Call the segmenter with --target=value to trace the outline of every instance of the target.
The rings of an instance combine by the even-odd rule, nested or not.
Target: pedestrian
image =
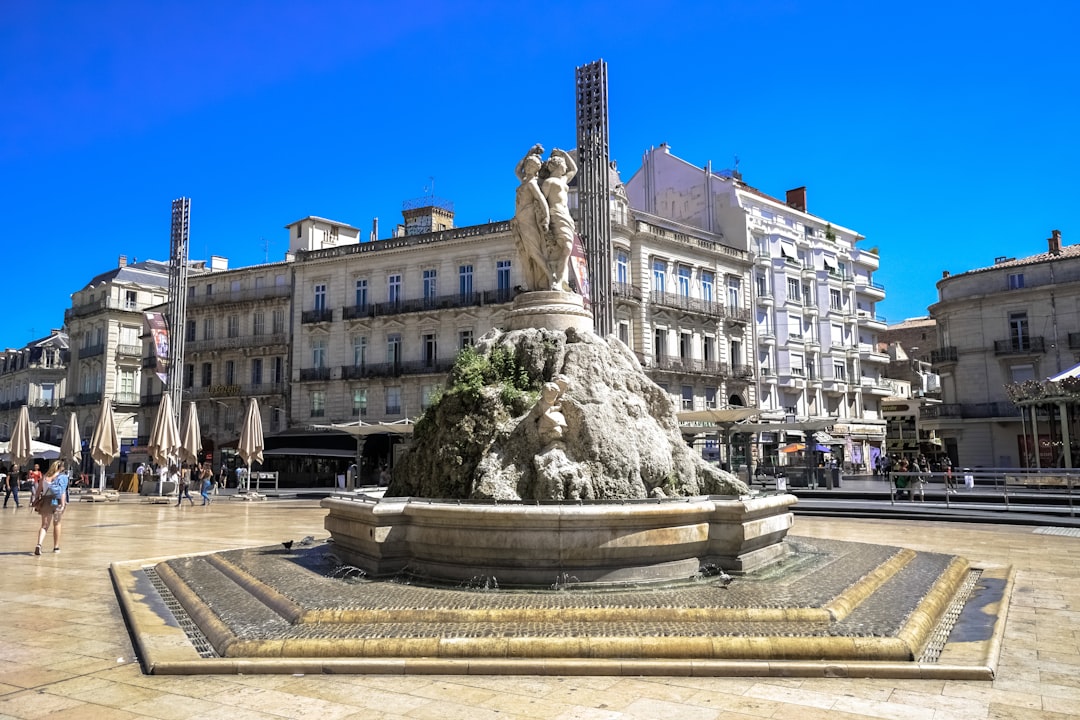
[[[946,494],[955,494],[956,490],[955,480],[953,474],[953,469],[951,459],[947,454],[942,461],[942,469],[944,476]]]
[[[174,464],[170,468],[170,475],[178,477],[178,499],[177,506],[182,505],[182,500],[186,497],[191,505],[195,505],[189,491],[190,479],[190,469],[185,462],[179,472]]]
[[[225,489],[227,488],[228,473],[228,469],[227,465],[225,461],[223,461],[220,469],[219,482],[220,488]]]
[[[137,492],[141,492],[142,483],[147,469],[144,463],[140,463],[136,468],[137,482]]]
[[[31,483],[32,502],[35,498],[36,500],[38,490],[42,479],[42,475],[39,463],[34,463],[33,469],[27,473],[27,478]]]
[[[48,472],[37,484],[38,490],[34,503],[35,509],[41,516],[41,525],[39,530],[34,555],[41,555],[41,546],[51,525],[53,532],[54,544],[53,553],[60,553],[61,523],[64,511],[67,506],[67,492],[69,480],[64,461],[56,460],[51,465]]]
[[[207,505],[212,502],[210,494],[211,490],[214,485],[213,474],[209,464],[203,464],[200,469],[199,479],[200,485],[200,492],[203,501],[201,505]]]
[[[3,507],[7,507],[9,497],[13,497],[16,509],[20,508],[18,491],[21,478],[18,464],[13,464],[10,470],[6,471],[3,480],[5,492]]]

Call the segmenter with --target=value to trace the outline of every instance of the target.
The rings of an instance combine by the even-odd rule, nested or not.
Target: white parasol
[[[238,444],[238,452],[247,467],[245,481],[246,489],[250,489],[251,463],[256,462],[262,463],[264,444],[262,423],[256,398],[252,397],[248,403]]]
[[[110,397],[103,397],[99,418],[94,430],[90,446],[91,457],[99,466],[99,488],[104,490],[105,482],[105,469],[120,453],[119,440],[112,409],[112,402]]]

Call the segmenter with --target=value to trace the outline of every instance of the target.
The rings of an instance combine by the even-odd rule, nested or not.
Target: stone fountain
[[[744,573],[785,555],[782,540],[792,524],[793,495],[754,497],[740,479],[705,462],[682,441],[671,397],[647,377],[633,353],[617,339],[596,336],[583,297],[570,288],[586,286],[570,263],[575,228],[566,205],[566,185],[576,172],[571,156],[555,148],[545,162],[537,145],[518,164],[519,187],[513,227],[529,290],[517,297],[503,329],[494,330],[461,355],[449,375],[444,392],[416,425],[413,445],[396,468],[384,499],[340,496],[325,500],[327,528],[342,559],[376,578],[407,574],[436,583],[455,583],[475,577],[495,577],[504,586],[549,587],[557,577],[573,576],[580,585],[663,583],[694,578],[703,566]]]

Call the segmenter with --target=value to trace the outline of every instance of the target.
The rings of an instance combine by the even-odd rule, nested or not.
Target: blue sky
[[[612,154],[627,180],[647,148],[665,142],[684,160],[728,168],[737,155],[745,181],[774,196],[806,184],[810,212],[865,234],[864,247],[878,246],[888,296],[878,309],[891,322],[926,313],[942,270],[958,272],[991,264],[996,256],[1024,256],[1044,251],[1051,229],[1061,229],[1066,245],[1080,238],[1075,213],[1080,52],[1075,37],[1080,11],[1070,2],[897,3],[758,0],[754,2],[468,2],[377,3],[357,2],[65,2],[0,0],[0,255],[8,309],[0,320],[0,347],[17,347],[61,324],[72,293],[119,258],[167,258],[171,199],[192,197],[192,256],[225,255],[233,267],[281,258],[288,244],[284,224],[312,214],[368,229],[377,215],[383,235],[400,220],[401,202],[433,191],[455,203],[459,226],[512,215],[515,162],[532,143],[569,148],[574,144],[574,67],[601,57],[609,63]]]

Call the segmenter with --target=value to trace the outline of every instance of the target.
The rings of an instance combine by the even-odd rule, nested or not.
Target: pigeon
[[[291,549],[293,545],[294,541],[293,540],[289,540],[281,543],[283,547],[287,550]]]
[[[315,540],[314,536],[308,535],[298,542],[302,546],[307,546],[313,544]]]

